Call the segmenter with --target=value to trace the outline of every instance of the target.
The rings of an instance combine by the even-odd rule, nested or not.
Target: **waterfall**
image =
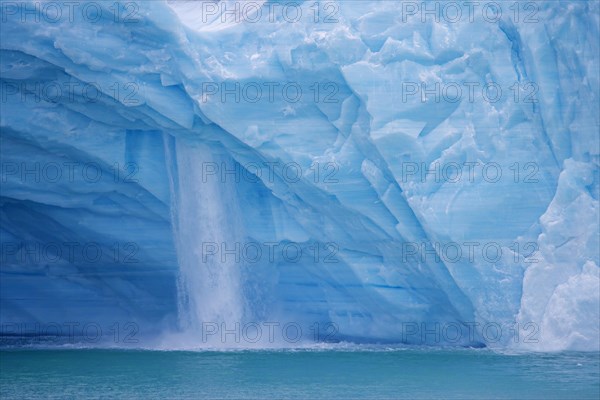
[[[180,271],[178,284],[179,308],[179,321],[181,329],[195,337],[200,334],[204,324],[214,324],[230,326],[241,323],[244,316],[244,301],[241,281],[242,277],[240,261],[230,252],[243,239],[242,226],[235,179],[230,176],[223,176],[219,173],[209,174],[215,168],[220,169],[222,165],[232,166],[234,162],[228,155],[215,153],[217,146],[200,143],[192,139],[179,137],[167,149],[168,162],[172,166],[171,187],[173,210],[173,223]]]

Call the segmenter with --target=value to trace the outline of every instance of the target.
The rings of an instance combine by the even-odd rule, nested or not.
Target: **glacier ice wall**
[[[279,322],[332,325],[338,340],[523,347],[538,350],[598,350],[599,292],[599,6],[597,2],[501,2],[500,11],[478,8],[458,19],[440,2],[347,1],[313,2],[94,2],[94,8],[45,7],[39,2],[2,3],[1,39],[2,116],[1,271],[2,323],[98,322],[135,321],[146,335],[183,331],[195,341],[207,322],[221,324]],[[259,244],[264,254],[255,262],[237,259],[237,245]],[[435,326],[474,326],[474,333],[452,340]],[[62,247],[60,257],[48,257],[48,242]],[[300,249],[299,258],[278,250],[282,247]]]

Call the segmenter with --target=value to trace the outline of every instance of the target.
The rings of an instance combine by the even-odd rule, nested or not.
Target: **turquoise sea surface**
[[[17,398],[111,398],[280,399],[431,399],[435,398],[454,399],[600,399],[600,353],[502,354],[483,349],[444,350],[380,349],[358,349],[353,350],[203,351],[171,351],[80,349],[5,349],[0,352],[0,399]]]

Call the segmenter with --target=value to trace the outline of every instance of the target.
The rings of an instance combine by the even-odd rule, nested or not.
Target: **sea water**
[[[501,354],[485,349],[450,350],[358,348],[317,350],[191,351],[162,351],[95,349],[6,349],[0,352],[0,398],[118,398],[275,399],[350,399],[354,398],[377,399],[427,399],[436,398],[459,399],[598,399],[600,395],[600,353],[551,353]]]

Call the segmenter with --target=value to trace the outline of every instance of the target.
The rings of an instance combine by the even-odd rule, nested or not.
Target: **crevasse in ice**
[[[147,2],[131,3],[96,2],[93,9],[62,8],[62,15],[38,2],[3,3],[1,37],[2,112],[1,275],[2,323],[81,321],[136,321],[145,333],[186,332],[193,342],[206,323],[260,323],[275,321],[334,326],[338,340],[500,346],[541,350],[598,349],[599,293],[599,7],[597,2],[502,3],[502,16],[496,19],[478,9],[459,18],[447,13],[438,21],[419,7],[436,10],[435,2],[347,1],[313,3],[253,2],[241,17],[238,8],[250,2]],[[450,334],[414,333],[437,324],[476,326],[475,333],[450,341]],[[55,260],[34,245],[59,244],[63,255]],[[102,256],[91,256],[81,249],[92,242]],[[72,254],[65,253],[66,243],[78,243]],[[505,334],[498,337],[493,332],[499,325]]]

